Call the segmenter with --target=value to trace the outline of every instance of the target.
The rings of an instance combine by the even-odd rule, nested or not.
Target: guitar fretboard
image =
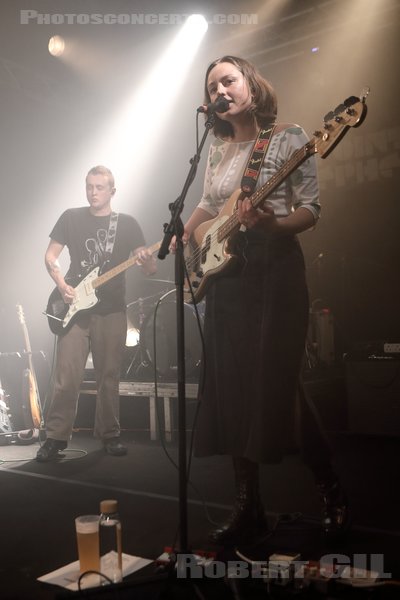
[[[313,138],[301,148],[295,151],[287,162],[258,190],[250,197],[250,202],[255,209],[285,180],[287,176],[302,164],[307,158],[316,153],[315,140]],[[237,210],[217,229],[217,239],[219,243],[233,234],[241,227],[238,219]]]
[[[92,284],[93,288],[95,289],[106,283],[108,281],[137,263],[139,258],[137,253],[121,263],[95,279]],[[158,242],[148,248],[151,254],[155,253],[161,246],[161,242]]]

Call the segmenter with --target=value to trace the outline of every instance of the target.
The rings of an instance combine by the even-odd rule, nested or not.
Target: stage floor
[[[77,559],[73,520],[78,514],[97,513],[100,500],[112,497],[118,499],[123,525],[123,552],[155,560],[166,547],[174,546],[178,537],[179,518],[178,449],[174,440],[163,447],[159,440],[151,441],[149,429],[122,432],[129,451],[126,457],[108,457],[90,430],[76,431],[63,460],[46,464],[37,463],[35,459],[38,446],[0,446],[0,508],[2,516],[2,536],[0,564],[1,598],[56,598],[61,589],[37,582],[36,578]],[[244,550],[253,560],[263,560],[275,552],[298,552],[303,560],[316,560],[329,552],[337,552],[351,557],[360,553],[384,555],[385,570],[400,578],[398,503],[394,494],[395,482],[398,477],[399,438],[336,434],[331,437],[336,451],[338,470],[348,493],[352,507],[354,526],[347,540],[332,549],[321,537],[318,524],[319,502],[311,474],[296,455],[290,456],[280,465],[262,467],[262,492],[271,529],[282,514],[287,517],[262,545]],[[188,542],[191,550],[222,552],[208,541],[207,532],[228,515],[233,499],[233,482],[230,459],[224,455],[205,459],[193,459],[188,492]]]

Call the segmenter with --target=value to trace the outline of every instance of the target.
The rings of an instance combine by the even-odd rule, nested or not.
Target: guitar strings
[[[317,152],[317,145],[320,139],[324,140],[323,132],[317,129],[314,133],[312,138],[302,147],[296,150],[285,164],[257,191],[250,197],[251,204],[257,203],[260,196],[263,196],[269,186],[272,192],[275,187],[274,184],[280,185],[287,175],[313,154]],[[228,237],[230,232],[238,223],[237,210],[219,227],[208,237],[207,244],[213,244],[219,236],[221,241]],[[192,270],[194,265],[196,264],[204,250],[204,246],[200,245],[193,251],[192,255],[185,260],[187,267]],[[342,129],[349,126],[348,122],[344,123],[338,117],[337,112],[342,110],[342,105],[338,105],[333,113],[335,116],[334,126]],[[350,97],[345,101],[346,111],[342,111],[347,113],[348,106],[353,106],[358,99],[354,97]],[[330,131],[331,145],[338,136],[339,132]],[[334,119],[327,119],[328,114],[324,119],[325,122],[324,127],[325,136],[328,129],[328,122]],[[309,151],[313,148],[313,152]]]
[[[207,245],[212,245],[216,242],[221,242],[228,237],[239,223],[237,209],[224,223],[208,236],[206,236],[207,241],[206,244],[199,246],[193,250],[192,254],[185,260],[188,269],[193,270],[200,259]],[[286,172],[291,171],[294,163],[300,158],[307,158],[307,150],[313,142],[311,141],[301,148],[294,152],[291,157],[280,170],[276,173],[258,190],[249,199],[255,208],[259,200],[263,198],[268,188],[274,189],[274,184],[278,183],[282,176],[286,177]]]
[[[226,222],[221,225],[218,229],[210,234],[210,236],[206,236],[207,242],[207,246],[209,242],[211,246],[213,244],[217,241],[223,241],[227,236],[226,234],[219,240],[219,233],[222,233],[223,228],[231,221],[232,225],[228,228],[228,233],[238,224],[239,224],[236,213],[235,213],[228,218]],[[184,261],[189,269],[192,270],[200,258],[204,250],[204,246],[199,246],[193,250],[193,253]]]
[[[235,231],[234,230],[240,223],[238,219],[238,213],[236,208],[235,210],[226,221],[207,237],[207,243],[213,244],[216,241],[222,241]],[[254,207],[256,206],[260,198],[264,196],[266,190],[273,182],[274,177],[273,177],[249,198]],[[204,246],[199,246],[193,250],[192,255],[185,260],[188,267],[192,268],[195,263],[197,262],[204,250]]]

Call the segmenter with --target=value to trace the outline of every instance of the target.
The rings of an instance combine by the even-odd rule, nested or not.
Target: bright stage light
[[[140,203],[140,190],[151,181],[154,164],[154,153],[160,143],[163,130],[170,122],[169,118],[198,48],[208,27],[206,20],[200,15],[191,15],[141,84],[133,89],[132,94],[126,101],[103,132],[101,139],[96,142],[93,148],[85,151],[86,156],[91,157],[85,162],[109,165],[115,172],[120,197],[126,196],[123,189],[129,186],[134,178],[135,184],[135,196]]]
[[[192,14],[187,20],[187,25],[188,25],[187,29],[190,33],[197,31],[200,35],[204,35],[208,28],[208,24],[204,16],[199,14]]]
[[[56,57],[58,57],[62,55],[64,51],[65,47],[65,41],[61,36],[57,35],[50,37],[50,39],[48,45],[48,49],[50,54]]]
[[[112,170],[116,178],[117,196],[115,203],[116,209],[140,216],[141,211],[148,212],[143,206],[143,198],[151,192],[158,176],[165,175],[165,171],[155,165],[159,161],[165,164],[165,154],[170,154],[174,152],[169,141],[164,139],[165,130],[173,121],[173,111],[177,106],[177,101],[197,51],[208,26],[205,20],[196,15],[194,19],[189,17],[155,62],[151,63],[146,49],[136,46],[134,37],[132,41],[132,49],[136,57],[143,51],[141,64],[149,63],[146,76],[139,79],[134,71],[127,70],[124,77],[133,81],[131,92],[126,93],[120,105],[114,104],[110,113],[101,117],[101,126],[94,130],[85,130],[78,150],[66,168],[64,177],[57,184],[57,191],[49,191],[49,196],[57,193],[60,208],[71,205],[71,197],[76,199],[76,206],[80,206],[84,200],[82,193],[82,181],[90,167],[96,164],[104,164]],[[76,179],[71,183],[71,173],[76,173]],[[59,188],[67,190],[64,194],[59,194]],[[68,52],[72,45],[68,40]],[[95,48],[91,49],[95,57]],[[72,60],[67,64],[73,65]]]

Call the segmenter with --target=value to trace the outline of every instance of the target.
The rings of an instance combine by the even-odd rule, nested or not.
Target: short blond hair
[[[86,180],[89,175],[102,175],[107,176],[110,187],[113,188],[115,187],[115,182],[113,174],[110,169],[102,165],[98,165],[93,167],[92,167],[87,174],[86,178]]]

